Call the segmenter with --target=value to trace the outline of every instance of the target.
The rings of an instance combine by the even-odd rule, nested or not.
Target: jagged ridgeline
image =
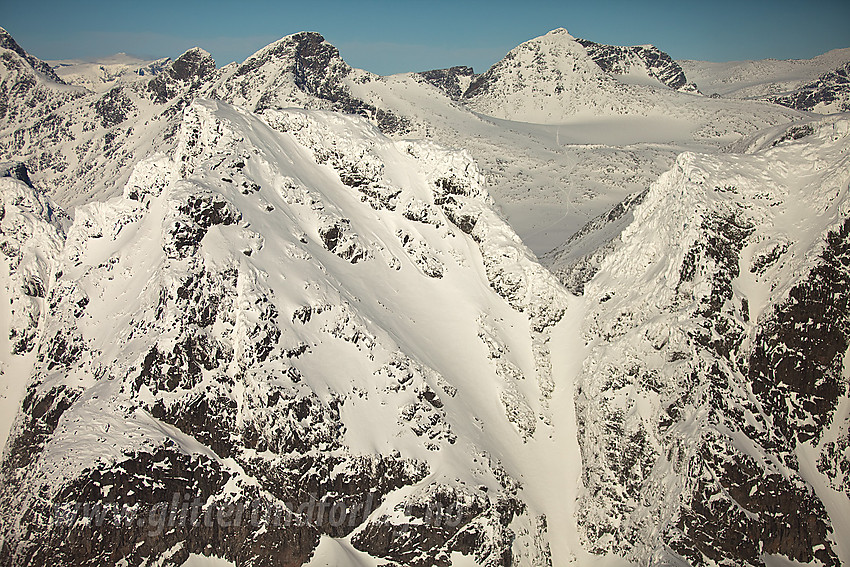
[[[848,382],[850,121],[844,114],[822,118],[773,104],[702,96],[680,65],[654,46],[614,47],[578,39],[559,29],[521,44],[483,74],[463,66],[384,77],[350,67],[319,33],[299,33],[271,43],[241,63],[219,68],[208,52],[195,47],[173,61],[134,62],[119,58],[104,76],[66,62],[58,74],[0,30],[0,441],[0,565],[234,565],[481,566],[641,565],[714,566],[840,565],[848,562],[850,445]],[[499,211],[558,194],[585,224],[539,262]],[[840,111],[845,74],[840,70],[787,92],[787,107]],[[587,144],[570,120],[609,125],[662,125],[677,142],[628,136],[625,144]],[[679,144],[709,151],[679,153]]]

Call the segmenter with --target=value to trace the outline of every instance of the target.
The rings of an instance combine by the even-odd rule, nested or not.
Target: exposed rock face
[[[446,93],[452,100],[459,101],[462,97],[464,93],[476,76],[473,69],[467,66],[457,66],[446,69],[442,69],[426,71],[416,74],[429,83]]]
[[[204,81],[214,75],[216,71],[216,63],[209,53],[202,49],[196,47],[185,52],[148,83],[148,87],[153,94],[155,103],[164,104],[182,92],[190,92],[197,91]]]
[[[0,177],[7,177],[21,181],[29,187],[33,188],[26,165],[21,162],[10,162],[6,163],[0,164]]]
[[[834,511],[831,488],[846,487],[846,460],[847,418],[838,405],[848,398],[848,378],[842,370],[850,336],[842,322],[848,318],[846,188],[850,180],[844,157],[850,125],[844,120],[819,123],[797,142],[789,139],[745,157],[680,156],[675,169],[656,182],[632,213],[634,220],[612,238],[612,245],[584,290],[590,305],[584,333],[590,346],[576,400],[586,488],[579,518],[589,545],[601,552],[614,551],[653,564],[682,560],[691,565],[716,564],[762,565],[766,554],[778,554],[804,563],[817,559],[825,565],[839,565],[835,544],[843,525]],[[820,218],[804,230],[785,219],[784,210],[799,206],[804,193],[812,208],[806,218]],[[810,163],[800,155],[816,155],[830,165],[816,179],[803,177]],[[778,162],[786,168],[777,176],[770,173]],[[812,211],[829,211],[821,218]]]
[[[575,40],[585,47],[589,56],[606,72],[615,75],[626,75],[635,67],[641,68],[647,75],[656,79],[661,83],[675,90],[692,93],[699,93],[695,84],[689,83],[682,68],[666,53],[651,45],[627,47],[604,45],[583,39]]]
[[[469,487],[446,485],[430,485],[426,490],[411,496],[395,510],[404,512],[404,519],[383,515],[371,520],[354,538],[354,545],[375,555],[412,567],[437,566],[443,567],[451,564],[450,558],[452,551],[472,555],[477,563],[483,565],[514,565],[511,545],[516,535],[508,528],[515,516],[523,512],[522,503],[513,497],[505,497],[493,506],[487,496]],[[435,511],[451,511],[451,515],[435,514]],[[416,542],[412,546],[406,542]]]
[[[837,112],[845,112],[850,111],[850,61],[842,66],[821,76],[817,79],[804,85],[798,89],[790,93],[767,97],[766,100],[791,108],[816,112],[827,114]]]

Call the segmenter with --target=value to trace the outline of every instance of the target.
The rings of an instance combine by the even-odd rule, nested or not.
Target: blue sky
[[[176,56],[195,44],[209,50],[220,65],[244,59],[263,46],[283,36],[303,30],[318,31],[339,48],[348,64],[382,74],[467,64],[481,72],[521,42],[562,26],[574,35],[603,43],[626,45],[653,43],[678,59],[728,60],[772,58],[808,58],[837,47],[850,47],[850,0],[809,1],[667,1],[645,2],[617,0],[529,1],[364,0],[357,2],[330,0],[271,1],[260,0],[237,2],[218,0],[196,1],[50,0],[0,0],[0,22],[27,51],[43,59],[90,58],[122,51],[148,57]]]

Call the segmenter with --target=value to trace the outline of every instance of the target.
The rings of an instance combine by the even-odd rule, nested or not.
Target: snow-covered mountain
[[[13,53],[22,60],[40,76],[57,83],[62,84],[63,82],[54,71],[49,64],[31,55],[24,50],[4,28],[0,28],[0,49]],[[14,61],[15,57],[8,54],[4,59],[7,61]],[[6,67],[10,66],[7,62]]]
[[[13,276],[29,286],[13,286],[13,333],[19,353],[34,352],[33,373],[5,455],[3,562],[76,563],[86,556],[78,542],[92,539],[97,564],[152,559],[171,552],[177,563],[211,545],[230,560],[289,565],[306,561],[322,534],[342,538],[357,529],[351,544],[373,555],[420,565],[446,562],[453,552],[473,553],[483,563],[548,555],[541,543],[548,503],[520,493],[536,473],[520,458],[554,446],[529,441],[552,430],[553,365],[548,344],[553,327],[562,319],[571,299],[493,210],[471,157],[424,142],[390,141],[362,120],[321,112],[266,110],[260,115],[217,102],[198,100],[184,110],[176,153],[151,157],[135,167],[122,196],[78,208],[66,235],[56,227],[42,197],[19,181],[6,178],[4,230],[20,239],[7,245]],[[161,487],[144,497],[184,495],[184,475],[194,476],[202,499],[222,503],[304,504],[311,495],[347,512],[342,526],[320,520],[290,529],[268,525],[266,532],[195,533],[188,529],[152,536],[77,525],[68,529],[39,523],[52,506],[84,499],[123,504],[152,484]],[[415,509],[428,510],[437,502],[458,507],[461,517],[452,530],[423,527]],[[285,551],[262,550],[273,542]],[[33,229],[15,230],[21,221]]]
[[[665,86],[675,90],[692,93],[699,92],[695,84],[689,82],[681,67],[666,53],[651,45],[635,46],[615,46],[600,44],[587,40],[576,38],[576,41],[584,47],[589,57],[606,73],[626,83],[646,84],[656,86]],[[421,78],[444,91],[454,100],[460,100],[477,77],[472,68],[464,66],[458,66],[450,68],[434,70],[418,73]]]
[[[670,57],[652,46],[620,47],[597,44],[587,40],[577,39],[561,28],[522,44],[507,54],[505,58],[474,80],[464,94],[464,99],[472,110],[503,119],[542,123],[562,123],[577,117],[586,117],[629,115],[642,117],[671,112],[681,117],[692,114],[692,101],[677,92],[698,93],[696,87],[688,83],[683,71]]]
[[[2,458],[0,492],[0,556],[5,565],[181,565],[215,564],[404,566],[733,565],[841,564],[847,562],[849,418],[847,247],[850,122],[845,115],[822,118],[767,102],[717,99],[682,91],[677,70],[654,47],[617,48],[575,39],[562,29],[522,44],[481,76],[464,67],[383,77],[352,68],[321,35],[307,31],[284,38],[223,69],[201,48],[190,49],[151,77],[118,80],[104,93],[65,83],[8,37],[0,48],[0,385]],[[526,243],[546,254],[542,267]]]
[[[87,202],[92,197],[106,198],[120,192],[133,163],[156,151],[172,148],[180,111],[193,98],[209,75],[218,73],[211,57],[204,50],[193,49],[180,56],[153,78],[118,84],[105,92],[93,92],[83,87],[57,82],[39,71],[40,66],[30,63],[31,56],[7,48],[0,59],[0,147],[3,159],[25,162],[31,175],[64,208]]]
[[[848,345],[848,187],[850,180],[850,122],[846,117],[823,120],[760,137],[741,154],[715,155],[684,154],[649,190],[596,220],[573,241],[546,259],[573,290],[584,292],[586,310],[582,330],[588,350],[576,388],[576,407],[584,474],[579,519],[588,545],[600,552],[613,551],[642,562],[651,557],[660,564],[759,564],[771,555],[836,566],[846,560],[848,443],[848,374],[844,361]]]
[[[103,92],[112,88],[118,84],[148,79],[163,71],[171,63],[171,58],[163,58],[152,60],[146,60],[123,53],[119,53],[108,57],[91,60],[76,59],[47,61],[58,77],[66,83],[84,87],[92,91]]]
[[[472,112],[465,103],[452,100],[453,79],[458,89],[472,80],[471,69],[446,72],[454,78],[436,86],[421,73],[382,77],[347,66],[336,48],[315,33],[295,34],[263,48],[243,62],[215,70],[214,61],[202,50],[189,50],[156,77],[116,86],[103,94],[37,80],[37,73],[16,53],[9,53],[3,64],[19,63],[14,74],[1,69],[12,89],[39,83],[38,98],[50,102],[25,106],[18,111],[28,115],[0,118],[0,149],[4,160],[25,160],[32,175],[63,207],[72,207],[94,197],[102,200],[119,193],[129,174],[128,165],[155,151],[172,151],[180,110],[196,95],[222,100],[251,109],[297,107],[333,110],[364,115],[393,136],[430,137],[446,145],[467,148],[482,168],[495,199],[524,240],[539,254],[554,248],[588,220],[632,191],[640,191],[669,166],[681,150],[723,146],[766,126],[786,121],[800,114],[771,105],[737,101],[720,101],[678,93],[661,86],[627,85],[604,72],[580,44],[561,32],[531,41],[563,43],[588,72],[613,90],[620,113],[598,108],[599,115],[564,114],[562,123],[533,126],[517,122],[506,122]],[[577,108],[605,99],[598,87],[570,74],[583,96],[570,103]],[[546,92],[534,92],[518,111],[524,116],[548,100]],[[547,68],[560,66],[560,47],[544,61]]]

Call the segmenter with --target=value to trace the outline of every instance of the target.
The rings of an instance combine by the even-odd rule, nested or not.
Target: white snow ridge
[[[461,567],[842,565],[850,562],[850,365],[850,114],[817,115],[767,102],[704,97],[685,75],[687,70],[653,46],[617,47],[577,39],[560,29],[520,45],[482,75],[464,67],[383,77],[351,68],[321,35],[305,32],[281,39],[237,64],[218,69],[207,52],[195,47],[173,61],[143,62],[124,56],[96,63],[37,61],[0,29],[0,495],[0,564],[10,565],[198,567],[207,565]],[[841,73],[817,83],[816,100],[843,100]]]

